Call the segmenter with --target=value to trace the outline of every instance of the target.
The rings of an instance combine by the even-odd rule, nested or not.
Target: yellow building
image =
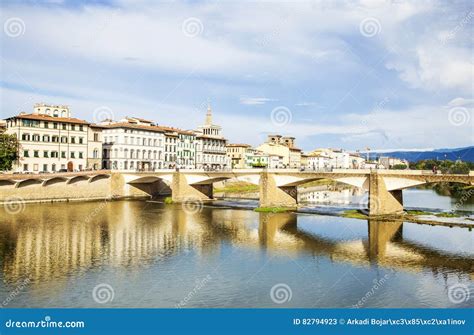
[[[226,147],[227,156],[231,162],[231,167],[233,168],[240,169],[247,168],[247,152],[248,150],[251,146],[247,144],[227,144]]]
[[[282,157],[283,168],[301,168],[301,149],[294,147],[294,137],[284,137],[280,135],[269,135],[266,142],[256,148],[256,149],[265,153],[269,155],[276,155]]]

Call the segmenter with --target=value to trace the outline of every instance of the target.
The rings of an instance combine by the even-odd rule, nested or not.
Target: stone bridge
[[[160,172],[125,173],[124,177],[127,184],[137,186],[162,180],[171,188],[173,202],[182,202],[196,200],[209,200],[213,198],[213,183],[230,179],[234,179],[251,183],[259,186],[259,203],[261,207],[288,207],[293,208],[297,206],[297,186],[321,179],[327,179],[361,188],[369,193],[368,202],[369,215],[383,215],[399,213],[403,211],[403,201],[402,190],[408,188],[429,183],[442,182],[449,182],[462,183],[470,185],[474,185],[474,175],[451,175],[435,174],[426,171],[364,170],[346,170],[342,169],[326,172],[301,171],[288,169],[244,169],[240,170],[208,172],[195,170],[188,170]]]
[[[297,207],[297,186],[321,179],[327,179],[358,187],[368,192],[368,205],[369,215],[385,215],[403,212],[403,189],[429,183],[442,182],[452,182],[474,185],[474,173],[463,175],[451,175],[435,174],[426,171],[394,170],[352,170],[338,169],[331,172],[300,171],[292,169],[239,169],[241,170],[221,171],[183,170],[179,171],[169,170],[161,170],[150,172],[112,172],[107,170],[70,173],[40,174],[8,174],[0,175],[0,201],[4,202],[13,197],[19,197],[25,200],[38,201],[48,201],[56,199],[69,200],[69,199],[84,200],[102,198],[123,198],[156,195],[166,189],[171,190],[173,202],[200,201],[213,199],[213,183],[231,179],[248,182],[259,186],[259,203],[261,207]]]

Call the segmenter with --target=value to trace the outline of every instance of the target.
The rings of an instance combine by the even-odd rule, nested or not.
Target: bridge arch
[[[110,175],[106,174],[99,174],[94,176],[93,175],[90,179],[89,177],[88,183],[92,183],[103,179],[107,179],[110,178]]]
[[[30,186],[44,183],[42,179],[35,179],[31,178],[33,179],[27,179],[20,181],[16,183],[15,188],[21,188]]]
[[[54,178],[47,179],[42,182],[42,186],[49,186],[54,184],[63,183],[67,182],[69,180],[65,177],[52,177]]]
[[[0,187],[5,186],[14,186],[16,183],[16,181],[12,180],[0,180]]]
[[[84,176],[76,176],[69,179],[66,183],[67,184],[74,184],[83,181],[88,181],[90,177],[86,175],[82,175]]]

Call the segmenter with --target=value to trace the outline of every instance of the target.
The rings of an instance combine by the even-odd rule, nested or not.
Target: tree
[[[397,170],[402,170],[407,169],[407,165],[403,164],[396,164],[392,166],[392,169]]]
[[[449,169],[449,173],[456,174],[468,174],[470,170],[468,164],[464,162],[458,161],[456,163],[452,165]]]
[[[7,171],[12,169],[13,163],[19,159],[19,152],[20,146],[17,138],[15,134],[8,134],[2,133],[0,136],[0,171]]]

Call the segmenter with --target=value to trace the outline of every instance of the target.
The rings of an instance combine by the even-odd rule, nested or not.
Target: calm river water
[[[30,204],[18,213],[9,213],[0,208],[0,302],[6,307],[267,307],[275,308],[284,307],[473,307],[474,257],[473,233],[466,228],[452,228],[393,221],[369,221],[311,214],[279,214],[257,213],[251,210],[208,206],[200,209],[142,201],[117,201],[110,202]],[[433,195],[412,194],[408,193],[404,200],[418,202],[422,208]],[[453,204],[438,196],[438,204]]]

